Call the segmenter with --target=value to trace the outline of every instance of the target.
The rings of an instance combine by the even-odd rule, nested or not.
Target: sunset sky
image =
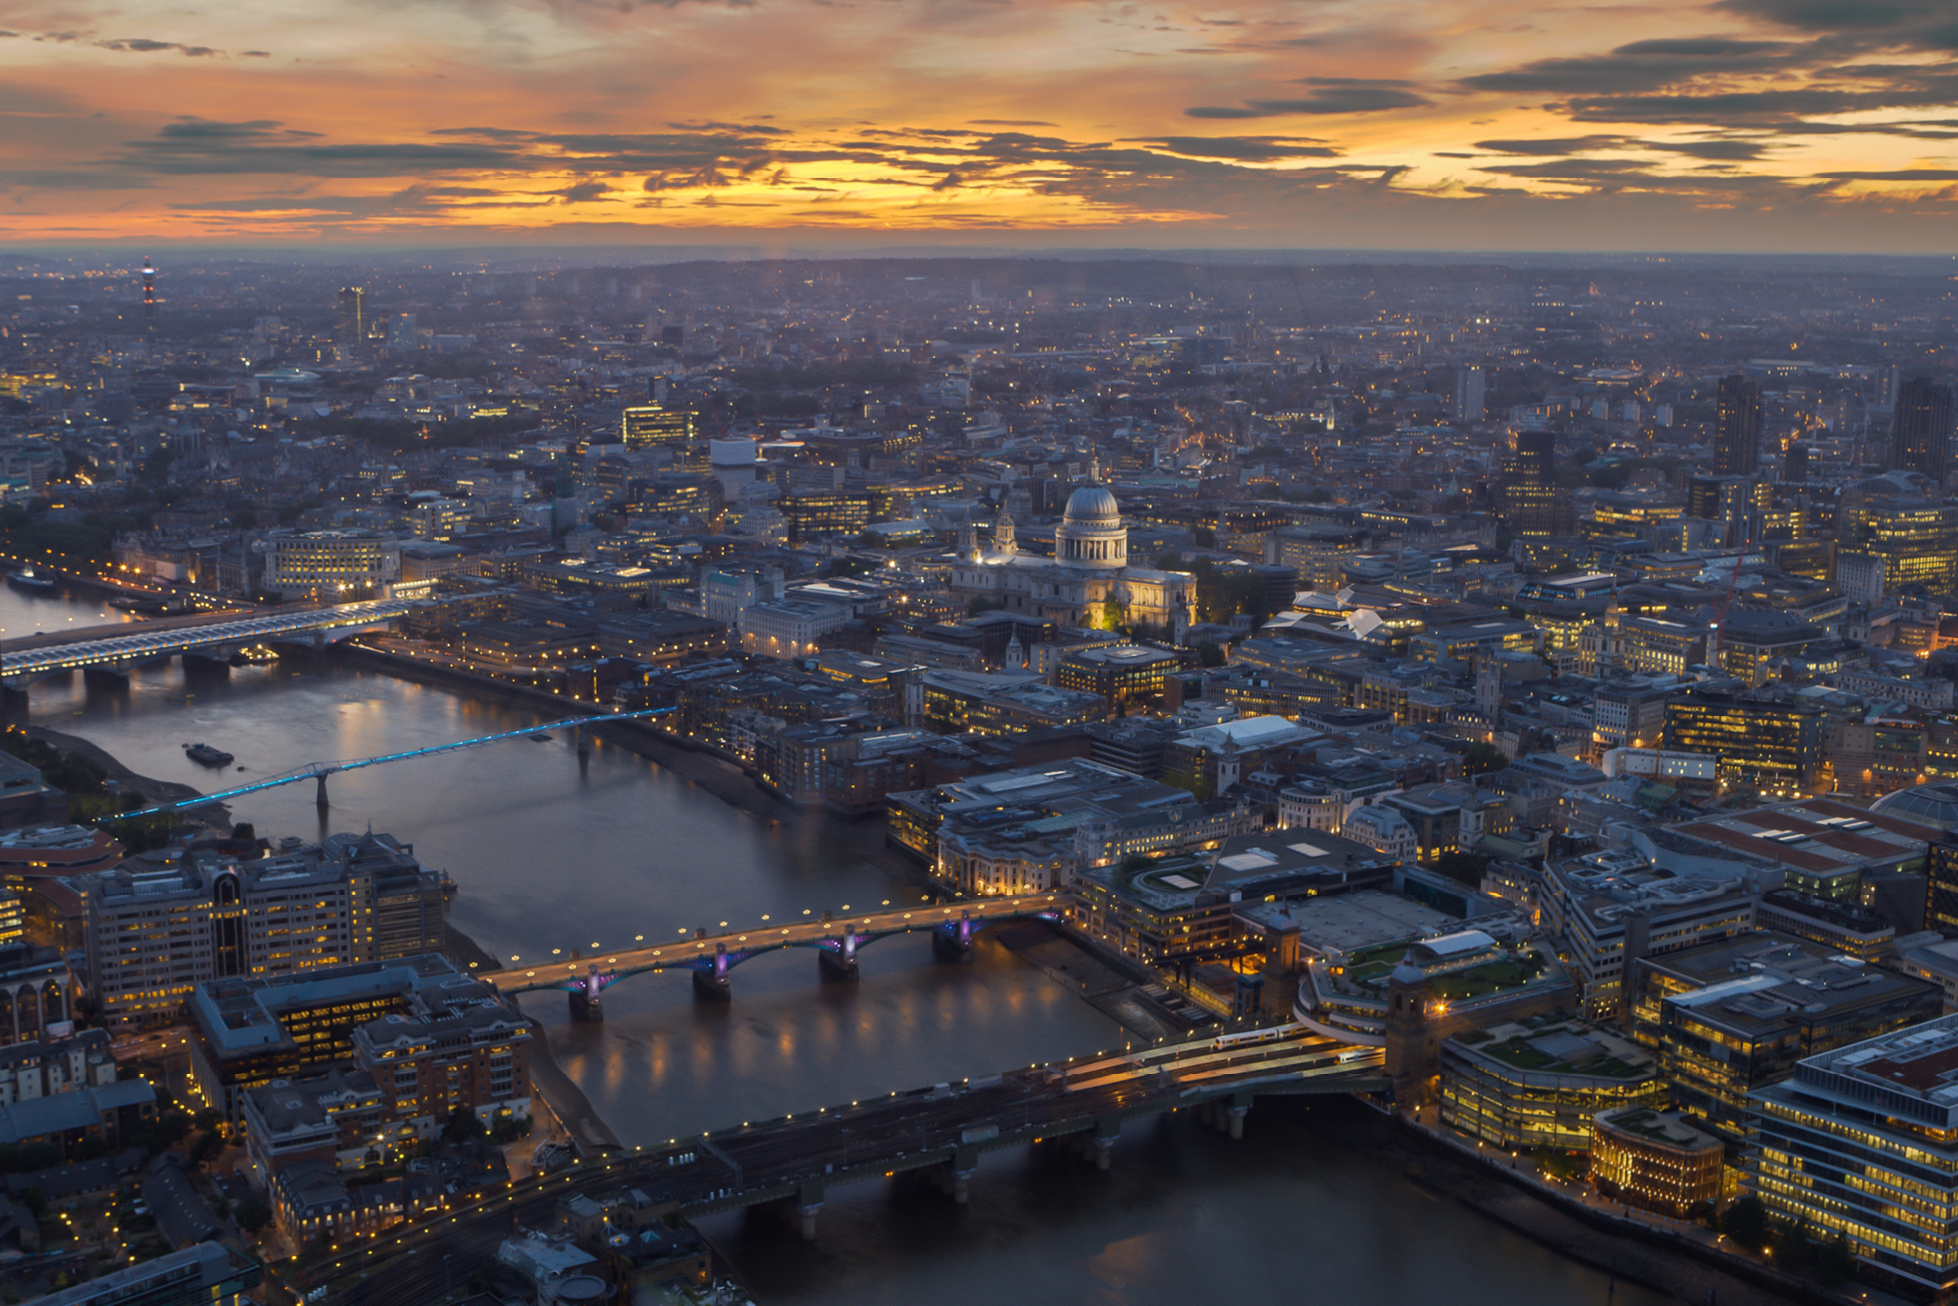
[[[1958,0],[1722,0],[1716,3],[1525,4],[1492,0],[1269,0],[1196,6],[1060,0],[761,0],[745,3],[548,0],[154,0],[0,3],[0,240],[17,247],[80,241],[479,244],[508,241],[1308,248],[1806,250],[1958,253]]]

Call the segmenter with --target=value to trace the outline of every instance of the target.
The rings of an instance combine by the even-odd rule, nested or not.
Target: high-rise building
[[[1899,386],[1894,409],[1892,467],[1918,472],[1941,484],[1947,475],[1951,460],[1954,417],[1953,389],[1920,376]]]
[[[1796,483],[1805,482],[1809,476],[1809,450],[1807,445],[1797,441],[1789,445],[1784,454],[1782,477],[1783,482]]]
[[[1557,492],[1554,475],[1555,432],[1546,430],[1519,430],[1513,433],[1512,447],[1499,478],[1500,514],[1512,532],[1519,535],[1553,535],[1559,533],[1561,523],[1569,516],[1568,506]]]
[[[1721,543],[1732,546],[1751,541],[1759,535],[1760,513],[1770,505],[1771,489],[1767,483],[1747,475],[1725,475],[1721,476],[1694,476],[1689,483],[1685,517],[1719,522],[1722,527]]]
[[[657,404],[624,408],[621,419],[621,440],[629,451],[652,446],[694,443],[696,437],[696,416],[693,411],[685,409],[669,409]]]
[[[1926,865],[1927,881],[1927,897],[1924,918],[1924,928],[1958,933],[1958,838],[1948,833],[1928,844]]]
[[[390,352],[411,352],[420,348],[416,314],[395,313],[389,318],[387,345]]]
[[[1452,413],[1455,421],[1473,423],[1482,421],[1485,415],[1486,403],[1486,383],[1483,369],[1480,365],[1461,367],[1456,370]]]
[[[1758,471],[1762,426],[1762,398],[1759,386],[1741,374],[1732,374],[1719,382],[1714,435],[1714,475],[1753,475]]]
[[[338,318],[336,341],[344,348],[357,349],[366,342],[366,328],[364,308],[364,289],[359,287],[347,287],[340,290],[338,297]]]

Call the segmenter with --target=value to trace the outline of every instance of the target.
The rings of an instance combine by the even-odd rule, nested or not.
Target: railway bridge
[[[9,689],[22,690],[38,678],[74,670],[120,673],[135,665],[176,656],[199,656],[220,660],[259,643],[296,641],[327,642],[392,622],[414,609],[411,600],[378,600],[323,607],[310,607],[247,615],[225,614],[175,618],[47,633],[12,641],[0,659],[0,679]]]
[[[1029,1144],[1064,1146],[1105,1171],[1125,1123],[1185,1110],[1239,1138],[1256,1099],[1274,1096],[1386,1092],[1382,1050],[1343,1044],[1295,1025],[1240,1024],[1223,1032],[1135,1049],[1112,1050],[953,1084],[940,1084],[726,1129],[584,1160],[566,1171],[488,1191],[458,1207],[343,1248],[339,1255],[312,1268],[301,1287],[326,1289],[331,1306],[385,1306],[422,1299],[440,1284],[444,1257],[462,1265],[491,1256],[514,1226],[550,1227],[562,1198],[637,1189],[653,1200],[652,1216],[698,1217],[755,1206],[777,1205],[795,1220],[803,1237],[813,1239],[827,1193],[842,1186],[921,1171],[956,1206],[968,1201],[971,1177],[986,1152]]]

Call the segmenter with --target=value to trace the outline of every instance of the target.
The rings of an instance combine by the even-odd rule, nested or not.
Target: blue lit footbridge
[[[824,977],[847,979],[858,976],[858,950],[871,942],[901,934],[928,933],[935,955],[950,961],[968,958],[978,931],[1005,921],[1035,919],[1058,922],[1075,902],[1071,894],[1051,893],[884,910],[836,919],[826,912],[821,919],[778,925],[765,920],[761,926],[711,935],[701,930],[670,943],[648,944],[637,938],[633,947],[532,966],[516,965],[477,977],[505,994],[550,990],[567,991],[574,1018],[595,1019],[600,1016],[602,992],[616,982],[635,975],[671,970],[688,972],[699,997],[726,1000],[731,994],[730,970],[763,953],[792,948],[813,950]]]
[[[317,802],[322,809],[328,806],[326,780],[332,774],[432,756],[520,738],[528,738],[561,729],[581,731],[586,727],[647,718],[673,711],[671,707],[575,717],[474,738],[366,758],[312,763],[248,784],[116,815],[119,819],[182,811],[256,792],[311,780],[317,783]]]
[[[416,604],[409,600],[383,600],[248,616],[224,615],[170,619],[39,635],[12,642],[0,659],[0,677],[9,688],[21,689],[38,677],[77,670],[119,671],[133,665],[185,654],[223,659],[242,649],[269,642],[300,641],[326,642],[386,624],[407,614]]]

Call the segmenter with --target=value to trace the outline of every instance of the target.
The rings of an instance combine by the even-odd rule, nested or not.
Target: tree
[[[1757,1195],[1747,1195],[1738,1200],[1720,1217],[1719,1230],[1740,1245],[1758,1251],[1765,1247],[1773,1236],[1773,1225],[1765,1204]]]
[[[239,1200],[233,1213],[235,1222],[241,1231],[253,1236],[271,1222],[273,1213],[266,1199],[254,1192]]]
[[[445,1141],[459,1143],[483,1135],[486,1131],[481,1121],[474,1111],[464,1108],[456,1108],[442,1130]]]
[[[1499,747],[1485,742],[1472,743],[1464,756],[1463,769],[1465,775],[1470,777],[1503,769],[1509,765],[1509,759]]]
[[[235,824],[231,833],[231,839],[250,841],[256,839],[255,826],[249,822],[240,822]]]

